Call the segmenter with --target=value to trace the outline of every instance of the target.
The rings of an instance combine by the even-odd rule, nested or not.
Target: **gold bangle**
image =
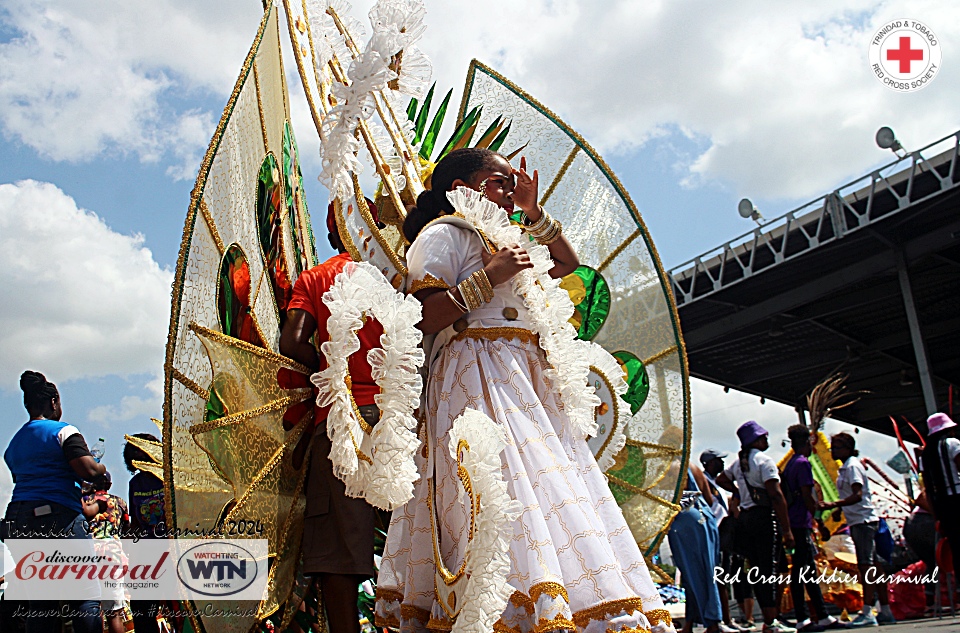
[[[469,276],[469,280],[479,300],[481,305],[488,301],[474,273]]]
[[[468,312],[474,310],[480,306],[480,299],[475,289],[471,283],[469,277],[458,284],[458,288],[466,306]]]
[[[542,212],[541,217],[535,222],[524,227],[525,232],[535,236],[548,228],[553,218],[545,211],[541,210]],[[527,219],[529,218],[524,214]]]
[[[493,299],[494,295],[493,288],[485,271],[484,269],[474,272],[471,276],[475,279],[479,286],[484,302],[487,303]]]
[[[562,225],[558,220],[553,220],[553,223],[551,227],[551,231],[546,235],[542,237],[536,238],[539,244],[547,246],[558,240],[562,233]]]
[[[465,305],[456,299],[452,292],[452,289],[448,289],[446,292],[447,295],[454,304],[462,313],[466,313],[468,311],[466,305]]]

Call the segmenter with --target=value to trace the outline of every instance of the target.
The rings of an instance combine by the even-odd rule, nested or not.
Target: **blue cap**
[[[768,431],[756,422],[751,420],[744,423],[737,430],[737,435],[740,440],[741,447],[747,447],[761,437],[769,435]]]

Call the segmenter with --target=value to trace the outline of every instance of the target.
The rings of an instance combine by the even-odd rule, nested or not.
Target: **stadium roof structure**
[[[888,434],[894,433],[889,417],[911,420],[923,433],[928,413],[947,410],[949,387],[960,383],[960,131],[872,172],[681,265],[670,271],[693,376],[793,406],[802,414],[806,396],[817,383],[836,372],[847,373],[849,389],[867,391],[858,402],[833,417]]]

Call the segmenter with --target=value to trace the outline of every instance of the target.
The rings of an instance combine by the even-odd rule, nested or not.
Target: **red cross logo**
[[[899,49],[890,49],[886,50],[887,60],[899,62],[899,73],[904,74],[910,73],[911,65],[911,61],[922,61],[924,57],[924,53],[923,49],[912,49],[910,44],[911,38],[908,36],[903,36],[899,38]]]

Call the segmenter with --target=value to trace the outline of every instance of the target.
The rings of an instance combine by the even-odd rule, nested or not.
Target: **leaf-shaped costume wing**
[[[192,625],[201,632],[249,631],[257,621],[277,611],[288,599],[295,584],[303,519],[304,467],[293,463],[292,451],[312,422],[314,392],[305,368],[277,354],[279,336],[295,279],[305,269],[316,264],[313,235],[304,200],[297,148],[289,122],[289,108],[281,58],[277,10],[271,4],[266,10],[258,32],[203,161],[191,198],[176,272],[166,356],[163,434],[163,474],[168,527],[231,538],[266,538],[269,543],[270,569],[266,594],[260,603],[213,602],[218,611],[234,607],[252,611],[250,616],[218,617],[192,616]],[[203,613],[204,604],[194,603],[194,613]]]
[[[688,371],[677,312],[667,278],[650,236],[633,201],[610,168],[581,136],[519,87],[476,60],[470,66],[460,110],[460,122],[482,105],[475,129],[484,130],[499,119],[510,121],[509,146],[520,146],[529,163],[539,170],[542,193],[540,203],[559,221],[584,266],[563,281],[577,308],[573,321],[582,338],[595,342],[611,352],[621,366],[628,390],[621,396],[599,366],[590,375],[603,402],[598,410],[598,435],[590,444],[599,458],[620,431],[626,434],[625,448],[617,453],[607,473],[613,493],[641,547],[650,556],[679,507],[675,505],[684,486],[691,432]],[[616,410],[630,408],[627,429],[616,429]]]

